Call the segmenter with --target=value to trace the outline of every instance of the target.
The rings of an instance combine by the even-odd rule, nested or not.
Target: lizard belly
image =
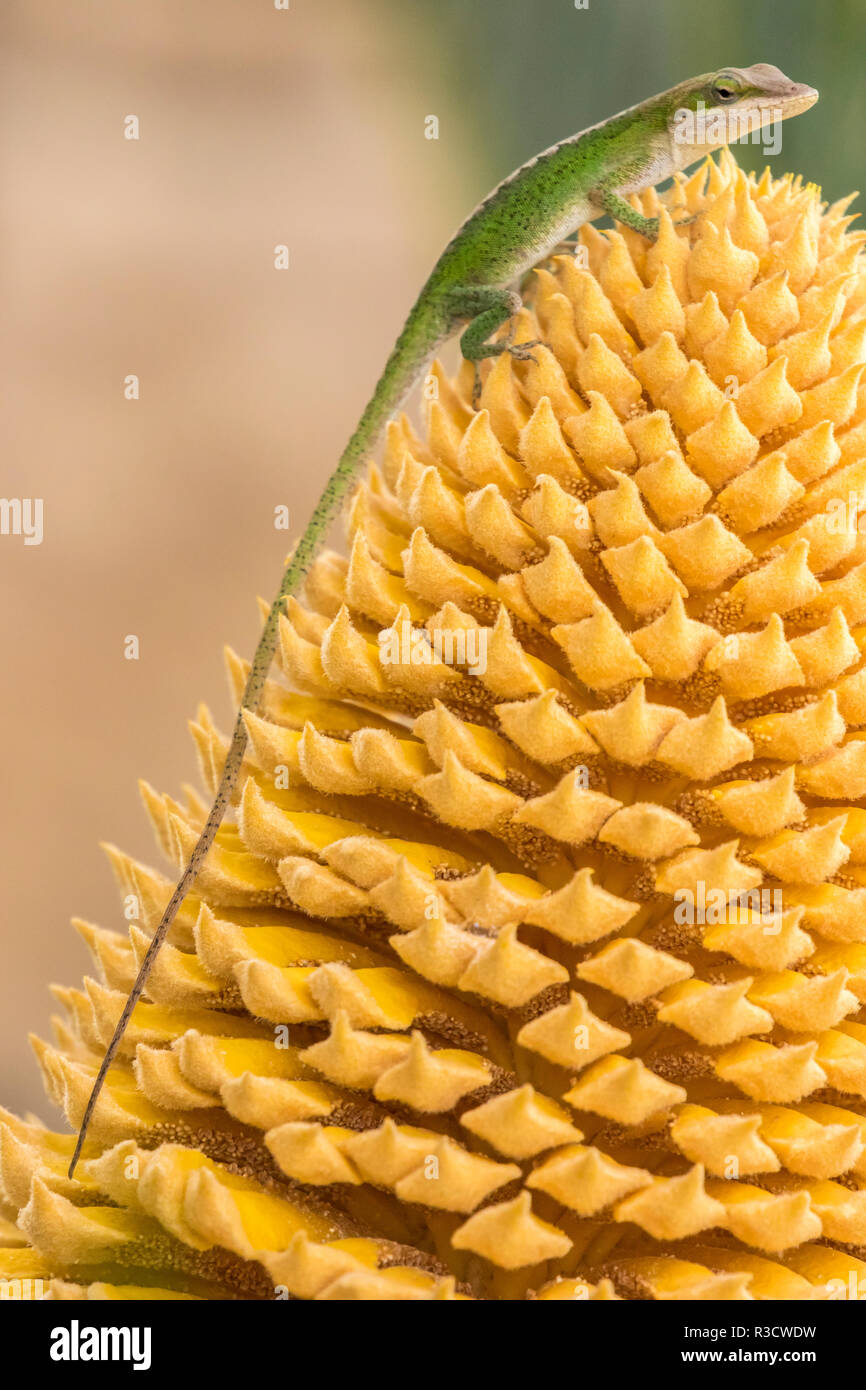
[[[627,177],[622,183],[617,186],[617,192],[624,195],[634,192],[640,192],[669,178],[679,166],[669,150],[663,149],[658,151],[649,163],[643,166],[640,171],[632,177]]]

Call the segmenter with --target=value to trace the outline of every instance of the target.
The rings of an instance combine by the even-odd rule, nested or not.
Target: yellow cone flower
[[[402,417],[353,499],[347,555],[325,554],[282,621],[279,662],[255,716],[233,821],[224,825],[152,975],[105,1088],[75,1181],[66,1176],[73,1138],[3,1113],[0,1129],[0,1274],[61,1298],[542,1299],[822,1299],[866,1274],[866,527],[866,276],[846,212],[797,179],[745,176],[727,152],[661,198],[652,190],[637,201],[662,224],[655,245],[627,230],[582,229],[577,255],[557,257],[530,277],[517,340],[542,339],[532,361],[487,364],[479,410],[471,409],[472,369],[430,373],[423,437]],[[169,868],[161,874],[109,848],[130,925],[128,936],[78,922],[94,960],[94,978],[57,991],[56,1041],[35,1043],[48,1094],[75,1128],[138,964],[205,815],[227,745],[204,708],[193,727],[204,791],[181,804],[145,786],[144,801]],[[229,655],[232,690],[240,696],[245,663]]]

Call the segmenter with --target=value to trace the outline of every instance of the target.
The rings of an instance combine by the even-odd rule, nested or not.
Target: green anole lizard
[[[275,649],[283,604],[301,585],[365,460],[374,449],[389,418],[400,407],[438,347],[462,326],[462,355],[476,365],[476,392],[479,361],[506,352],[523,360],[535,344],[493,337],[521,306],[515,282],[585,223],[607,214],[652,241],[658,234],[658,220],[641,215],[625,196],[650,187],[739,136],[806,110],[818,99],[814,88],[790,81],[779,69],[762,63],[746,69],[727,68],[692,79],[566,139],[535,157],[499,184],[460,227],[439,258],[408,317],[372,395],[288,563],[276,599],[270,608],[244,689],[221,779],[203,830],[148,947],[132,989],[101,1064],[85,1110],[68,1174],[73,1174],[102,1085],[164,939],[211,846],[233,793],[247,743],[244,712],[256,711]]]

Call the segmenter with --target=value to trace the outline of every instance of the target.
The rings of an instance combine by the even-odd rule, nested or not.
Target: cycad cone
[[[662,225],[654,246],[629,231],[582,230],[582,254],[559,258],[531,278],[518,339],[542,338],[533,362],[488,362],[479,411],[470,409],[472,371],[430,375],[425,442],[401,419],[353,502],[349,559],[328,553],[282,623],[280,662],[251,733],[234,825],[225,825],[134,1015],[74,1182],[66,1177],[72,1138],[6,1115],[0,1152],[5,1277],[43,1281],[56,1298],[201,1297],[368,1299],[809,1299],[848,1296],[866,1273],[866,771],[866,537],[856,523],[866,487],[866,275],[844,210],[795,178],[753,180],[726,153],[660,199],[652,190],[639,201]],[[213,788],[226,743],[203,710],[193,728],[206,792],[182,805],[145,788],[145,802],[170,868],[165,877],[109,849],[130,921],[129,937],[79,922],[99,979],[60,991],[55,1045],[36,1043],[48,1093],[77,1127],[100,1055]],[[229,657],[236,694],[245,667]]]

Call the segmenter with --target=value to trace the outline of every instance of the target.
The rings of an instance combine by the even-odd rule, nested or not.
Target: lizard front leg
[[[601,208],[613,218],[632,229],[651,241],[656,241],[659,231],[659,217],[648,218],[638,211],[625,199],[612,188],[602,185],[590,194],[591,201]]]
[[[521,296],[515,291],[486,286],[458,286],[449,291],[446,302],[448,312],[455,320],[470,319],[460,338],[460,346],[463,357],[475,365],[475,381],[473,393],[473,405],[477,408],[481,388],[479,364],[485,358],[498,356],[507,351],[518,360],[535,360],[530,349],[540,343],[538,339],[516,345],[513,341],[513,331],[503,340],[491,341],[492,336],[508,319],[513,319],[522,307]]]

